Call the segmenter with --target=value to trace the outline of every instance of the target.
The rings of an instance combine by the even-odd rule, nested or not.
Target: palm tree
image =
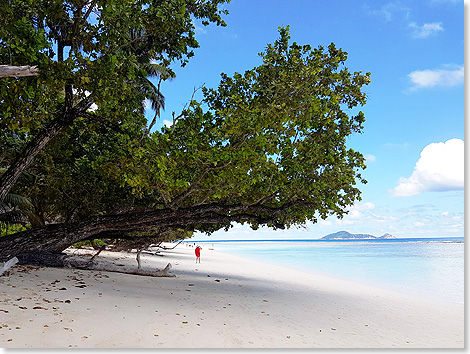
[[[17,232],[19,228],[25,228],[28,226],[37,226],[42,224],[38,216],[33,211],[33,206],[29,199],[19,195],[10,193],[6,197],[4,201],[0,203],[0,236],[4,236],[12,231]]]
[[[160,116],[160,112],[165,106],[165,99],[160,90],[161,81],[174,78],[175,74],[171,69],[164,65],[156,63],[161,59],[152,48],[155,39],[142,31],[134,31],[130,33],[129,45],[124,49],[136,56],[136,68],[145,72],[145,76],[139,77],[134,83],[137,89],[145,98],[142,104],[141,112],[144,113],[145,109],[145,100],[150,101],[151,107],[155,112],[154,116],[145,133],[149,135],[151,128],[156,124],[156,119]],[[158,79],[158,84],[154,84],[150,79]]]
[[[149,134],[151,129],[155,124],[157,119],[160,115],[160,111],[165,109],[165,98],[160,90],[160,85],[163,80],[174,77],[173,71],[159,64],[153,63],[148,58],[140,57],[137,65],[146,72],[146,77],[141,78],[136,82],[138,91],[149,101],[150,101],[151,107],[155,114],[147,129],[146,134]],[[154,85],[150,78],[158,78],[158,84]],[[145,100],[142,105],[142,114],[145,108]]]
[[[38,227],[43,225],[41,218],[36,214],[34,212],[34,207],[30,199],[20,195],[12,193],[8,193],[3,201],[0,201],[0,236],[7,234],[9,229],[18,231],[18,227],[21,226],[24,228],[28,226],[31,227]],[[6,169],[0,167],[0,176]]]

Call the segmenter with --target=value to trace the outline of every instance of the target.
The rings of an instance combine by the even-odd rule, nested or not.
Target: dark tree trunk
[[[66,259],[69,255],[62,253],[34,252],[36,253],[23,253],[16,255],[20,264],[37,265],[41,266],[58,267],[66,267]]]
[[[262,209],[270,212],[268,217],[259,216],[248,207],[240,206],[227,206],[215,204],[172,210],[168,209],[126,214],[101,216],[78,222],[48,225],[37,229],[22,232],[0,238],[0,261],[5,261],[19,255],[32,253],[49,254],[59,253],[78,241],[96,238],[126,238],[131,232],[154,230],[167,230],[176,228],[193,229],[203,225],[212,225],[227,226],[233,221],[243,222],[250,221],[260,224],[271,224],[279,228],[284,228],[283,224],[278,224],[273,216],[281,209]]]

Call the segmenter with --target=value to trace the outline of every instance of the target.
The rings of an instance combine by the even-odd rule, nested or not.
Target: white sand
[[[142,255],[144,268],[164,268],[169,261],[176,278],[155,278],[106,272],[15,266],[8,276],[0,276],[0,343],[6,348],[237,348],[464,348],[464,306],[460,304],[431,302],[356,283],[269,265],[203,248],[201,264],[195,264],[194,249],[180,244],[175,250],[164,252],[164,257]],[[99,257],[135,267],[135,255],[103,252]]]

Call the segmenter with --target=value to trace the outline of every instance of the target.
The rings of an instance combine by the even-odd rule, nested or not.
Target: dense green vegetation
[[[178,117],[173,126],[151,133],[141,105],[145,99],[151,99],[156,118],[164,102],[164,92],[160,92],[158,82],[173,76],[172,65],[185,64],[198,44],[194,36],[194,20],[225,26],[220,8],[224,0],[99,1],[13,0],[0,9],[0,65],[38,65],[40,76],[0,79],[0,167],[6,170],[0,177],[0,201],[13,192],[27,198],[38,221],[27,225],[29,230],[1,239],[0,258],[34,251],[57,252],[78,241],[95,239],[130,240],[184,238],[196,230],[208,232],[230,227],[232,222],[249,223],[255,229],[261,225],[284,228],[336,214],[341,218],[347,206],[361,198],[357,182],[364,182],[359,171],[365,167],[363,155],[345,146],[347,137],[362,130],[363,114],[348,115],[352,108],[365,104],[366,96],[360,89],[370,81],[369,74],[352,73],[344,66],[348,54],[333,45],[315,48],[290,42],[289,28],[280,28],[279,38],[261,54],[262,65],[232,77],[222,74],[218,88],[203,88],[203,101],[193,101]]]

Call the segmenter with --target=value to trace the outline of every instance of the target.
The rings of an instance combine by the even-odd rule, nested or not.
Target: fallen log
[[[71,268],[75,268],[87,270],[91,270],[113,272],[136,275],[158,277],[175,277],[175,275],[169,273],[172,266],[169,262],[166,267],[162,270],[157,269],[154,271],[143,270],[142,268],[130,269],[122,268],[118,266],[111,263],[90,261],[86,259],[78,257],[69,257],[65,259],[66,267]]]
[[[17,255],[18,261],[19,264],[28,265],[35,265],[64,268],[72,268],[85,270],[89,270],[113,272],[136,275],[158,277],[175,277],[175,275],[168,273],[172,267],[169,262],[163,270],[157,269],[152,271],[140,269],[127,269],[108,262],[99,262],[89,259],[63,253],[47,253],[37,252],[35,253],[24,253]]]

